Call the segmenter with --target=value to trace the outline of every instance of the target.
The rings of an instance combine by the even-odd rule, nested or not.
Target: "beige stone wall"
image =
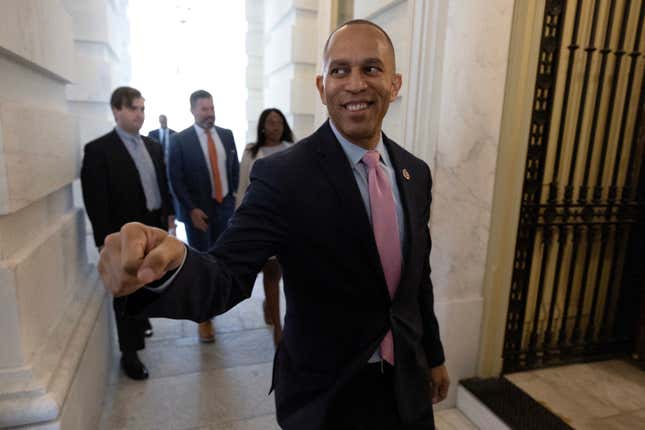
[[[264,0],[264,54],[263,91],[264,107],[276,107],[283,111],[297,139],[307,136],[314,130],[314,120],[317,95],[314,84],[316,72],[316,64],[319,54],[317,49],[318,35],[311,29],[316,29],[318,24],[317,20],[318,0]]]
[[[84,212],[74,201],[74,183],[78,176],[82,143],[110,128],[107,104],[112,86],[127,80],[129,64],[124,55],[127,39],[125,13],[126,1],[110,0],[75,1],[69,0],[5,0],[0,5],[0,169],[0,338],[4,341],[0,353],[0,427],[46,425],[50,428],[94,428],[98,415],[109,358],[106,352],[110,344],[106,296],[86,255],[86,232]]]

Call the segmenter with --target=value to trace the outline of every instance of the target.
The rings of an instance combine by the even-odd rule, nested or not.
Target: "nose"
[[[350,72],[348,83],[347,90],[354,93],[362,91],[366,88],[366,83],[362,74],[359,70],[353,68]]]

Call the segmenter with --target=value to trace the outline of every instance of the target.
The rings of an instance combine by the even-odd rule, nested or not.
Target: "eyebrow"
[[[377,57],[370,57],[360,61],[360,64],[385,64],[385,62],[381,59]],[[346,65],[351,63],[351,61],[347,59],[340,58],[338,59],[330,59],[328,60],[328,64],[329,66],[334,65]]]

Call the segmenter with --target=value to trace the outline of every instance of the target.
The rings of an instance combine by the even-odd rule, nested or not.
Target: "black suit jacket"
[[[123,224],[134,221],[146,222],[148,213],[144,191],[136,165],[117,133],[114,130],[85,145],[81,173],[81,183],[86,210],[92,224],[96,247],[102,246],[105,238],[109,234],[119,231]],[[159,227],[167,229],[167,216],[173,213],[167,181],[162,149],[159,143],[146,137],[142,138],[154,164],[162,202],[161,213],[162,219]]]
[[[202,321],[225,311],[250,295],[256,275],[270,256],[277,255],[283,269],[287,310],[282,341],[276,353],[273,378],[278,421],[286,429],[325,429],[325,415],[333,395],[366,363],[390,327],[393,331],[395,351],[395,389],[399,414],[405,422],[419,424],[425,429],[432,428],[432,408],[428,383],[429,369],[445,362],[435,313],[429,262],[431,244],[428,227],[431,196],[431,176],[427,165],[384,136],[384,142],[394,166],[405,215],[406,236],[402,277],[395,296],[390,299],[369,219],[349,163],[329,124],[325,124],[313,134],[288,150],[257,161],[251,175],[251,184],[241,205],[232,218],[230,225],[208,254],[189,251],[184,266],[173,283],[161,294],[145,290],[130,297],[129,312]],[[403,168],[409,173],[409,181],[402,176]]]
[[[211,177],[209,172],[207,163],[196,132],[193,125],[172,136],[168,156],[168,174],[172,193],[178,202],[177,215],[178,220],[184,222],[190,222],[190,211],[195,208],[203,210],[209,217],[216,218],[216,212],[218,205],[212,197]],[[214,126],[226,152],[226,171],[229,193],[236,194],[239,180],[239,164],[232,130]]]

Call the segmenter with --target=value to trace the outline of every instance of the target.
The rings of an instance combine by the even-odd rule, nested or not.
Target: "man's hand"
[[[200,208],[195,208],[190,211],[190,215],[193,226],[198,229],[204,232],[208,231],[208,217]]]
[[[450,382],[446,366],[444,364],[431,369],[430,379],[432,395],[432,403],[435,404],[440,402],[446,398],[450,384]]]
[[[115,296],[121,296],[130,294],[147,284],[162,277],[168,271],[177,268],[180,264],[186,251],[183,243],[160,229],[133,222],[124,225],[118,233],[113,233],[106,237],[103,248],[100,253],[98,268],[106,288]]]

